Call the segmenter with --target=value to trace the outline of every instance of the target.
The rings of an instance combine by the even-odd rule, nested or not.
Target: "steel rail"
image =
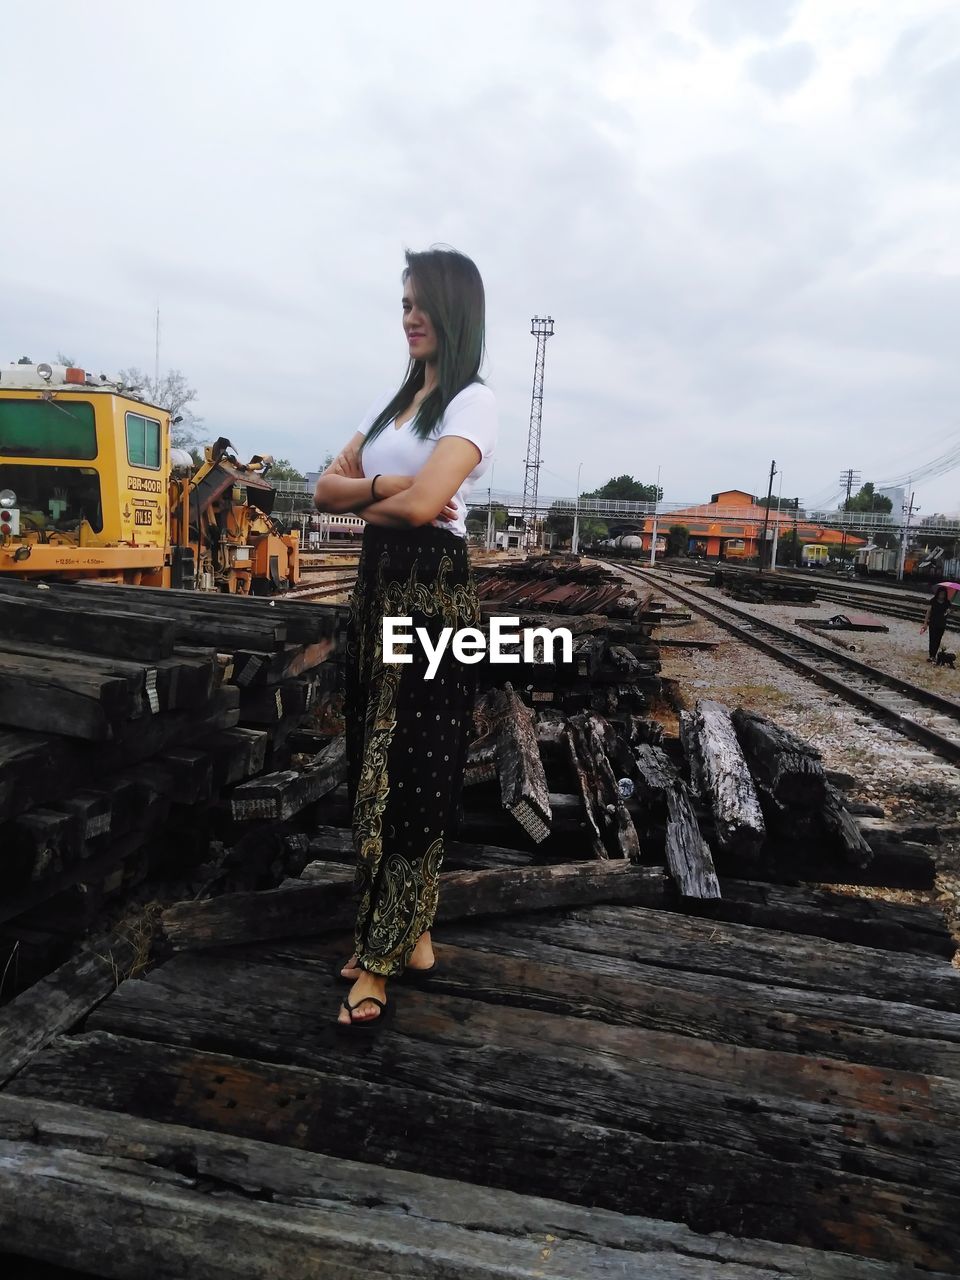
[[[778,570],[777,577],[787,581],[802,583],[815,588],[818,599],[905,621],[922,622],[926,609],[925,600],[905,593],[898,599],[894,592],[883,592],[832,581],[825,582],[816,578],[812,579],[801,573],[792,573]],[[687,575],[708,580],[713,577],[713,570],[700,566],[687,568],[671,565],[656,572]],[[948,618],[947,627],[949,631],[960,631],[960,617]],[[742,570],[744,581],[749,581],[751,574],[749,570]],[[797,608],[806,607],[798,603]]]
[[[349,574],[345,574],[342,578],[331,583],[329,579],[324,580],[323,585],[305,583],[284,593],[283,600],[303,600],[316,599],[345,592],[351,589],[356,578],[356,573]]]
[[[627,574],[648,583],[656,582],[659,589],[733,634],[739,639],[833,692],[954,764],[960,764],[960,704],[829,648],[815,639],[802,636],[724,601],[718,601],[690,587],[667,586],[655,573],[606,562],[606,567],[623,569]],[[933,710],[942,721],[949,722],[938,729],[932,728],[914,718],[917,708]],[[901,708],[880,700],[870,690],[870,686],[890,691],[909,704]]]

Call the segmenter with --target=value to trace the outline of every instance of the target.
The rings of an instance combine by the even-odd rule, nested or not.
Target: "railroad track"
[[[884,592],[854,585],[846,586],[840,583],[778,569],[778,576],[816,588],[817,599],[843,605],[845,609],[873,613],[919,624],[923,619],[926,610],[928,597],[918,597],[905,592],[901,598],[891,591]],[[712,580],[714,569],[701,567],[682,568],[672,566],[655,570],[657,574],[665,573],[699,578],[705,581]],[[960,633],[960,617],[948,619],[948,630]]]
[[[348,590],[352,587],[356,577],[356,565],[348,570],[341,569],[339,574],[331,577],[324,575],[319,582],[302,582],[300,586],[286,592],[283,598],[287,600],[307,601],[313,599],[322,599]]]
[[[834,650],[814,638],[803,636],[725,601],[720,601],[690,586],[667,585],[660,574],[610,562],[600,562],[646,584],[656,584],[659,590],[725,629],[743,641],[826,688],[954,764],[960,764],[960,704]]]

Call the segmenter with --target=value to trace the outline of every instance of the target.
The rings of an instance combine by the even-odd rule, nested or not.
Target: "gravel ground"
[[[936,902],[943,908],[960,943],[960,770],[764,654],[744,644],[714,624],[695,615],[691,625],[662,628],[663,638],[716,641],[715,650],[662,649],[663,676],[676,679],[682,703],[690,708],[698,698],[714,698],[731,707],[739,705],[763,713],[820,750],[826,767],[851,774],[859,780],[850,798],[882,806],[890,821],[937,824],[943,834],[932,848],[939,870],[936,887],[930,893],[852,888],[851,892],[903,901]],[[891,630],[886,634],[859,633],[853,636],[861,659],[949,696],[960,696],[960,673],[927,665],[917,625],[888,619]],[[788,627],[795,616],[825,617],[824,608],[801,610],[793,606],[742,605],[737,606]]]
[[[855,610],[832,601],[821,602],[818,607],[803,607],[795,605],[771,605],[729,601],[738,608],[807,636],[813,635],[827,643],[831,643],[830,633],[819,635],[795,624],[796,619],[822,621],[842,612],[866,616],[889,628],[886,633],[840,631],[834,636],[845,643],[837,651],[851,653],[859,659],[884,671],[960,702],[960,670],[927,662],[927,635],[920,633],[920,624],[873,613],[864,607]],[[960,647],[960,637],[949,634],[944,639],[944,647],[954,652]],[[698,585],[697,589],[722,601],[727,600],[717,589]]]

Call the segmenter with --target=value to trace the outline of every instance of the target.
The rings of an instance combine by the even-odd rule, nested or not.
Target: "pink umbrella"
[[[960,591],[960,583],[952,582],[942,582],[937,584],[938,589],[940,587],[946,588],[951,595],[953,595]]]

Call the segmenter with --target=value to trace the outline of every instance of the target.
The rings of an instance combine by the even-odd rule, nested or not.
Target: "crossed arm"
[[[452,520],[457,513],[452,498],[481,458],[479,447],[461,437],[446,437],[438,441],[423,467],[414,476],[380,475],[376,480],[376,498],[371,494],[371,479],[364,476],[358,450],[364,436],[357,432],[318,481],[315,492],[315,506],[336,513],[354,511],[368,522],[389,528],[409,528],[427,524],[439,517]]]

